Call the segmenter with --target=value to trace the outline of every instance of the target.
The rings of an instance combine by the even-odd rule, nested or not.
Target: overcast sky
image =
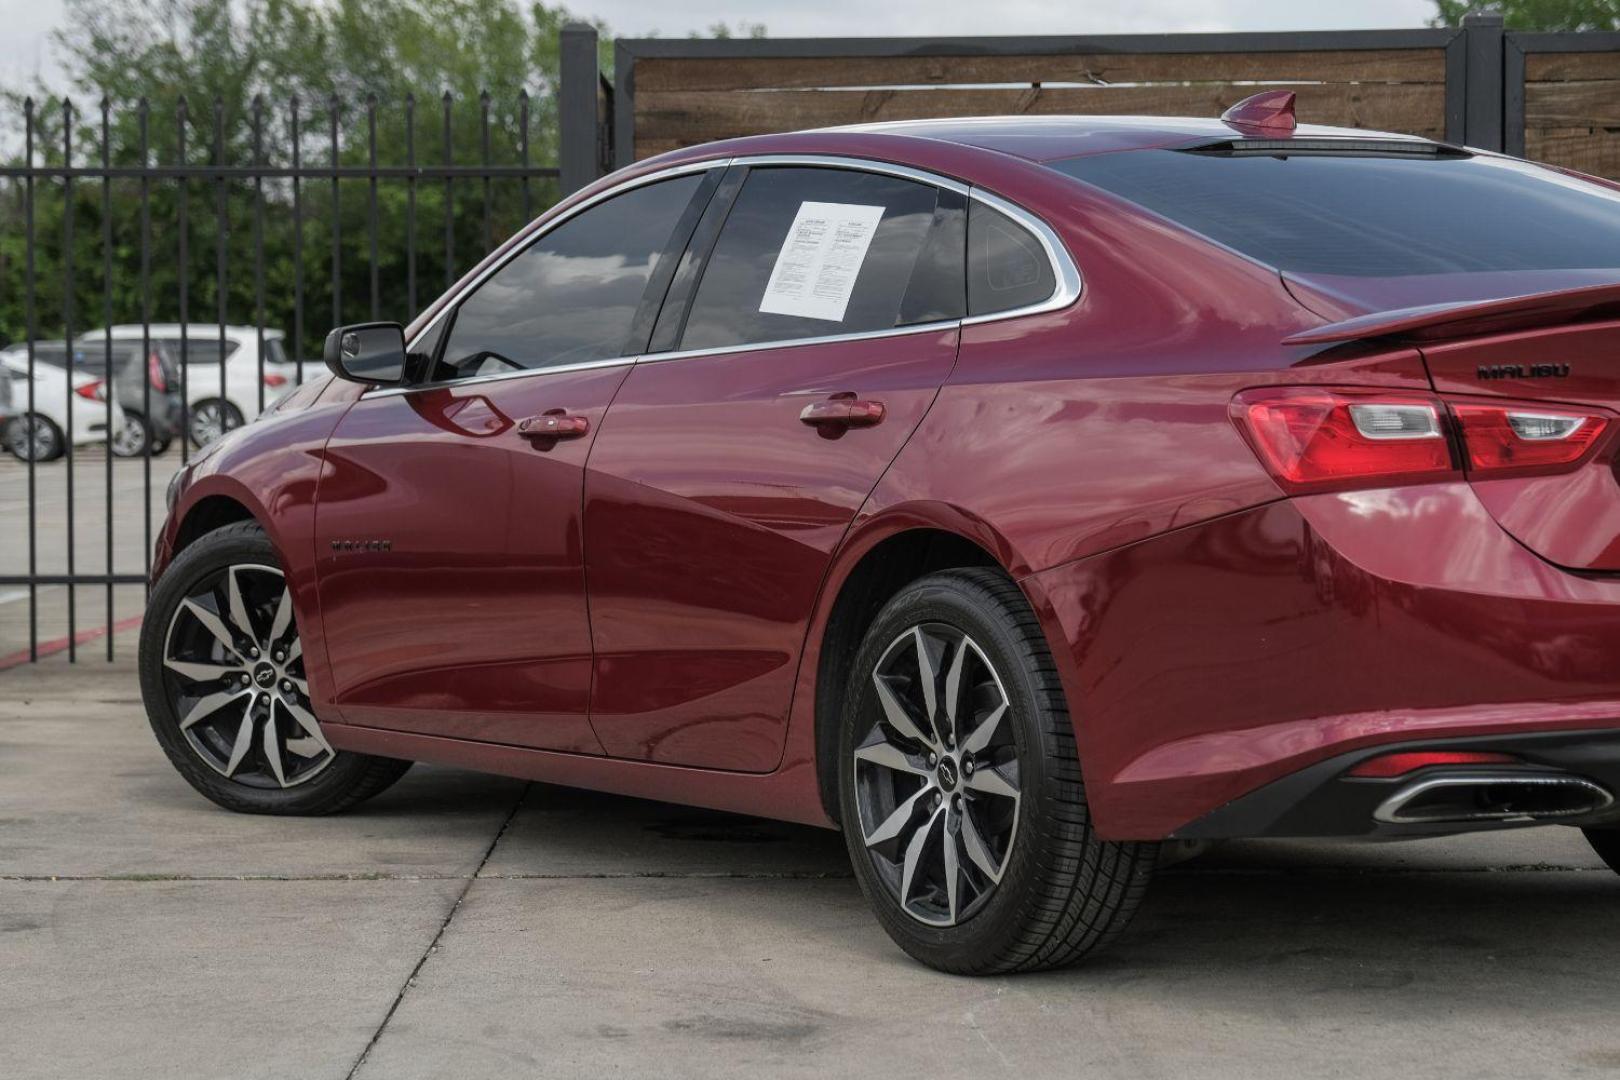
[[[1203,0],[1078,0],[1065,4],[1044,0],[880,0],[596,0],[576,0],[569,9],[602,19],[618,34],[684,36],[688,30],[704,30],[716,23],[763,23],[772,37],[1121,33],[1417,27],[1434,12],[1430,0]],[[63,0],[0,0],[0,85],[30,84],[36,72],[54,83],[61,73],[49,45],[49,33],[62,21]]]

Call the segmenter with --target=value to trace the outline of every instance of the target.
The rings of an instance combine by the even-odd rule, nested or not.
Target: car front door
[[[648,327],[685,237],[678,235],[706,181],[698,174],[637,186],[565,219],[487,276],[412,343],[414,385],[366,393],[347,413],[331,437],[317,498],[316,535],[320,596],[338,709],[348,723],[550,749],[601,753],[588,719],[592,656],[585,591],[581,522],[583,470],[610,404],[643,342],[632,340],[638,312]]]
[[[669,292],[648,351],[628,375],[595,447],[586,478],[585,529],[596,671],[592,711],[594,729],[609,755],[742,771],[769,771],[780,759],[793,679],[816,597],[831,556],[867,495],[929,407],[954,362],[964,293],[964,191],[955,185],[841,167],[782,166],[734,168],[699,226]]]

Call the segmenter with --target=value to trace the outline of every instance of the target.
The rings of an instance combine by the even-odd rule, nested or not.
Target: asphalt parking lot
[[[1553,829],[1396,845],[1234,844],[1164,872],[1126,942],[1086,968],[1032,977],[972,981],[928,972],[894,949],[867,913],[835,834],[426,766],[356,813],[318,820],[234,816],[198,798],[172,771],[145,728],[130,660],[68,664],[60,657],[0,674],[0,1073],[8,1077],[627,1077],[890,1076],[1282,1077],[1416,1074],[1428,1077],[1588,1076],[1620,1072],[1620,1032],[1611,1019],[1620,949],[1620,884],[1573,831]]]

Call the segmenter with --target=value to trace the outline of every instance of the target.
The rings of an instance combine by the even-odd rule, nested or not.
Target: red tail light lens
[[[1353,777],[1386,779],[1401,776],[1418,769],[1439,766],[1452,766],[1517,764],[1520,760],[1508,754],[1489,752],[1444,751],[1410,751],[1386,754],[1365,760],[1349,770],[1348,775]]]
[[[1456,417],[1467,451],[1467,466],[1471,474],[1491,476],[1568,467],[1582,460],[1606,429],[1609,421],[1605,416],[1576,410],[1544,408],[1535,404],[1451,403],[1451,410]]]
[[[105,392],[105,383],[101,380],[97,380],[83,384],[73,391],[79,396],[93,401],[102,402],[106,401]]]
[[[1422,395],[1373,392],[1332,391],[1313,388],[1273,388],[1242,393],[1234,401],[1235,418],[1280,486],[1291,494],[1429,482],[1457,475],[1437,400]]]
[[[263,380],[265,385],[272,388],[278,388],[284,386],[287,382],[286,377],[280,374],[274,373],[266,373]]]
[[[160,354],[155,351],[149,354],[148,365],[149,382],[153,390],[160,392],[167,392],[168,388],[167,377],[162,362]]]

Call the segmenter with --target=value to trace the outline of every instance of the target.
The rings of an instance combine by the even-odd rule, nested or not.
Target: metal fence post
[[[598,34],[593,26],[571,21],[560,31],[559,140],[560,188],[565,196],[585,187],[601,175],[597,145],[598,113]]]
[[[1464,140],[1466,145],[1498,152],[1504,150],[1505,102],[1503,89],[1504,61],[1504,17],[1496,11],[1465,15],[1463,25],[1466,42],[1466,106]]]

